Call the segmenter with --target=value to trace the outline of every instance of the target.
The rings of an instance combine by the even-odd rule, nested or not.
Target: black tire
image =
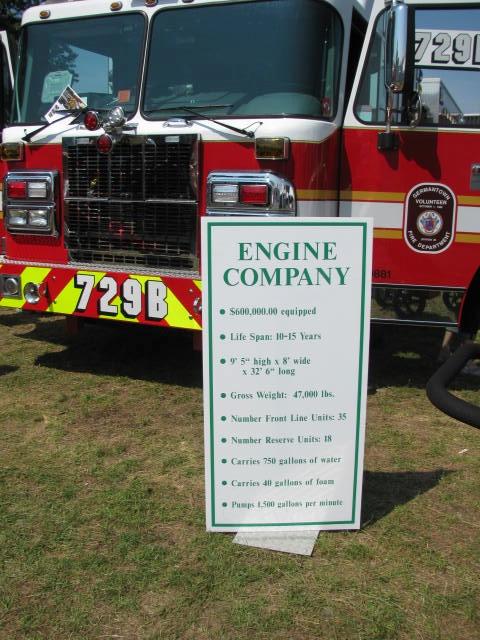
[[[403,290],[396,292],[393,304],[394,309],[398,317],[403,319],[420,317],[425,310],[427,295],[423,292],[414,292]]]

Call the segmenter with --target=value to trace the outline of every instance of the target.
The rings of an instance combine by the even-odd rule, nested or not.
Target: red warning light
[[[84,125],[88,130],[93,131],[100,127],[100,119],[98,113],[94,111],[88,111],[84,117]]]
[[[100,153],[105,154],[110,153],[113,147],[113,140],[111,136],[107,134],[102,134],[97,141],[97,149]]]

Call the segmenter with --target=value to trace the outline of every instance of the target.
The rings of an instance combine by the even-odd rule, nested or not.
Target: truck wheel
[[[427,295],[422,292],[413,292],[402,290],[395,294],[394,304],[393,302],[394,309],[398,317],[406,319],[408,318],[417,317],[421,315],[425,309]]]

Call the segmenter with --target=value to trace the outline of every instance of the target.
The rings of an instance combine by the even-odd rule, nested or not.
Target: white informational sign
[[[68,112],[85,108],[86,104],[78,94],[69,86],[66,86],[63,90],[58,99],[44,116],[48,123],[51,123],[68,115]]]
[[[415,65],[421,67],[480,68],[480,34],[474,31],[440,30],[418,30],[415,34]]]
[[[207,527],[210,531],[325,529],[354,529],[360,526],[368,358],[372,231],[370,220],[343,218],[256,218],[214,217],[202,219],[203,324],[206,490]]]

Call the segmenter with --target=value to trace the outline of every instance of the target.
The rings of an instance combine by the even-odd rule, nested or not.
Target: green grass
[[[0,312],[0,639],[5,640],[81,640],[103,638],[154,640],[415,640],[470,640],[478,636],[479,620],[480,499],[479,432],[447,418],[429,404],[423,388],[433,369],[442,334],[432,330],[374,330],[374,337],[384,339],[372,354],[371,379],[378,391],[369,397],[362,528],[359,532],[321,532],[312,559],[232,545],[232,535],[205,533],[204,504],[201,356],[192,352],[188,333],[154,331],[132,327],[88,326],[73,342],[66,339],[61,318]],[[479,379],[462,375],[456,384],[458,394],[480,404]]]

